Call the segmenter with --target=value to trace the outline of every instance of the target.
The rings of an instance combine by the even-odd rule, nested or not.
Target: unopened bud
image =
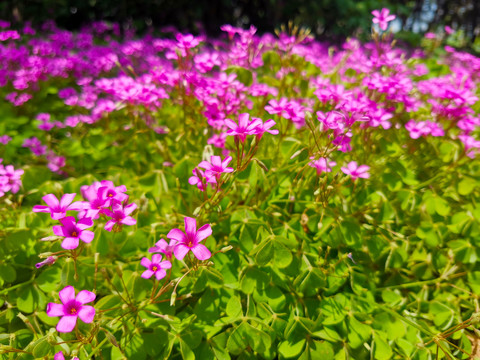
[[[222,253],[224,253],[231,250],[233,247],[232,245],[228,245],[228,246],[224,247],[219,251]]]
[[[174,306],[175,304],[176,298],[176,294],[174,291],[171,296],[170,302],[170,306]]]

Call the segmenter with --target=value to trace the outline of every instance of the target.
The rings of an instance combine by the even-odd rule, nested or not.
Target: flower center
[[[70,309],[70,314],[72,315],[76,315],[77,313],[77,309],[73,307]]]
[[[157,272],[158,268],[156,265],[153,265],[151,269],[151,270],[155,272],[156,270]]]
[[[73,231],[71,234],[72,237],[77,237],[78,235],[77,231]]]
[[[193,243],[190,239],[187,244],[187,245],[190,249],[193,245]]]

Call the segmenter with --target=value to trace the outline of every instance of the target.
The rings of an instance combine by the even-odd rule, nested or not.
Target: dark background
[[[446,25],[462,31],[466,43],[473,44],[480,30],[480,0],[305,0],[120,0],[2,0],[0,4],[0,18],[10,21],[14,24],[30,20],[34,26],[38,26],[47,20],[54,20],[59,27],[74,30],[93,21],[102,20],[114,21],[124,25],[124,29],[133,26],[141,33],[151,27],[158,29],[168,25],[174,25],[178,30],[196,33],[204,31],[209,35],[217,35],[220,31],[219,27],[226,23],[238,26],[254,25],[262,32],[270,32],[291,20],[296,24],[310,28],[313,34],[333,41],[340,40],[350,35],[361,36],[370,32],[372,10],[387,7],[402,21],[396,25],[406,31],[417,33],[409,35],[412,41],[419,40],[424,32],[437,30]]]

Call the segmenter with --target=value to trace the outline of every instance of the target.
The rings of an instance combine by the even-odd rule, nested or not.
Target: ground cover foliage
[[[352,38],[338,49],[313,40],[306,31],[287,26],[276,34],[256,35],[255,30],[224,26],[225,37],[209,40],[186,34],[120,38],[115,26],[99,22],[75,34],[46,24],[38,34],[30,26],[16,32],[2,22],[1,40],[1,105],[0,230],[0,353],[8,359],[56,358],[105,359],[435,359],[468,359],[478,343],[480,275],[478,246],[480,231],[478,140],[480,59],[442,44],[442,34],[429,34],[422,49],[398,49],[387,29],[391,16],[385,9],[374,13],[373,41],[363,44]]]

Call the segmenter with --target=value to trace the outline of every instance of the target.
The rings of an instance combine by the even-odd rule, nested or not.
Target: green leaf
[[[53,348],[51,344],[47,341],[47,336],[45,336],[37,340],[35,345],[33,348],[32,355],[36,358],[41,358],[48,355],[51,352]]]
[[[374,339],[374,358],[378,360],[387,360],[391,358],[393,354],[393,352],[390,346],[386,340],[386,336],[382,334],[381,336],[379,332],[375,332]]]
[[[306,341],[307,340],[303,339],[293,344],[288,341],[281,342],[278,347],[278,351],[283,357],[288,358],[297,358],[298,356],[304,349]]]
[[[237,318],[243,315],[242,310],[242,305],[240,299],[236,296],[232,296],[234,297],[231,297],[227,304],[226,308],[226,312],[228,316],[233,318]]]

